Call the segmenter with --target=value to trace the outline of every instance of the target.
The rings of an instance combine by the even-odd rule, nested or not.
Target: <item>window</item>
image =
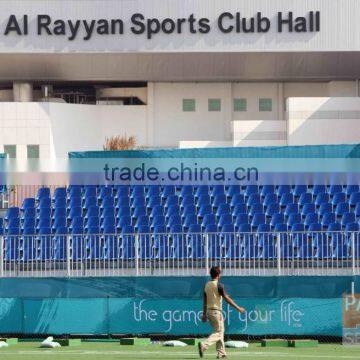
[[[183,99],[183,111],[186,112],[194,112],[196,109],[195,103],[195,99]]]
[[[16,158],[16,145],[4,145],[4,153],[6,153],[9,159],[10,158]]]
[[[260,98],[259,101],[259,110],[260,112],[267,111],[272,111],[272,99],[268,98]]]
[[[39,145],[27,145],[27,158],[39,158]]]
[[[237,112],[246,112],[247,110],[247,100],[243,98],[235,98],[234,101],[234,111]]]
[[[221,111],[221,99],[209,99],[208,102],[208,111]]]

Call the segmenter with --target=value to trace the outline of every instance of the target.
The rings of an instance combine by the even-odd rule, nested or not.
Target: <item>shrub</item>
[[[109,151],[114,150],[127,150],[134,149],[136,146],[136,139],[133,135],[128,137],[127,135],[123,136],[117,135],[118,136],[113,136],[109,138],[106,138],[105,143],[103,147],[103,150]]]

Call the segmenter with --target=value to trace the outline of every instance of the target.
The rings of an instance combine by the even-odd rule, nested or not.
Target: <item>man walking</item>
[[[224,320],[222,312],[222,297],[230,305],[232,306],[241,313],[245,312],[244,308],[238,306],[226,293],[223,285],[219,283],[221,272],[220,267],[212,267],[210,271],[211,280],[206,283],[204,291],[203,312],[202,321],[205,322],[208,320],[213,329],[213,333],[209,336],[207,340],[198,344],[199,356],[203,358],[204,351],[208,349],[212,344],[216,343],[217,357],[218,359],[222,358],[226,358],[226,355],[224,343]]]

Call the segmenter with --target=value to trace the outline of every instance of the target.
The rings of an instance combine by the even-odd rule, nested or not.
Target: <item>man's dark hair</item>
[[[211,268],[210,271],[210,275],[212,279],[214,279],[220,275],[221,274],[221,270],[219,266],[215,266]]]

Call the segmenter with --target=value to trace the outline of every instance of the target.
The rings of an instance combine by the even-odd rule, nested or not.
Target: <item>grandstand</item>
[[[80,0],[0,0],[0,193],[0,335],[19,337],[52,335],[115,338],[136,334],[152,338],[201,336],[209,330],[200,322],[203,287],[210,266],[221,266],[225,287],[247,310],[240,315],[225,307],[227,335],[249,340],[265,337],[339,339],[343,335],[342,314],[345,296],[360,293],[360,41],[359,0],[311,0],[250,0],[245,1],[203,0]]]

